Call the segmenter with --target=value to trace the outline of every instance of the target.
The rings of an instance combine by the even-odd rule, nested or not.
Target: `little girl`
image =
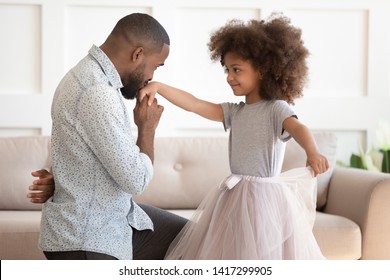
[[[328,168],[328,161],[319,151],[307,127],[300,123],[290,106],[296,98],[301,96],[307,73],[306,58],[308,54],[301,38],[301,31],[290,24],[290,20],[281,15],[275,15],[266,22],[253,20],[247,23],[235,20],[229,22],[212,35],[208,46],[213,60],[219,60],[227,72],[227,81],[235,95],[245,97],[245,102],[216,104],[201,100],[186,92],[158,82],[152,82],[140,91],[139,99],[148,96],[150,105],[156,92],[177,106],[211,120],[223,123],[225,130],[230,130],[229,145],[229,158],[232,175],[223,182],[220,187],[211,191],[202,202],[194,215],[172,243],[165,259],[324,259],[312,232],[315,212],[316,192],[316,175],[325,172]],[[280,174],[286,143],[292,136],[306,151],[308,167],[294,169]]]

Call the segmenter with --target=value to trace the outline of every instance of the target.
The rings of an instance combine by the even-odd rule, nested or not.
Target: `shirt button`
[[[183,169],[183,165],[179,163],[174,164],[174,168],[173,166],[174,170],[178,171],[181,171]]]

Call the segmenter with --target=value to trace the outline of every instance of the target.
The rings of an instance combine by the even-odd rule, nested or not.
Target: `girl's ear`
[[[143,47],[138,47],[134,49],[132,53],[132,61],[135,62],[139,61],[140,63],[143,59],[144,54],[144,50]]]
[[[259,68],[258,73],[259,80],[262,80],[263,76],[262,72]]]

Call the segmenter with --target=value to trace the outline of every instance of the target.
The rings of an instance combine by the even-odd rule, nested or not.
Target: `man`
[[[132,196],[143,192],[152,178],[154,153],[153,148],[155,131],[164,108],[156,103],[149,107],[146,99],[136,103],[134,110],[134,121],[138,128],[138,137],[135,144],[132,138],[130,120],[121,95],[127,99],[136,99],[139,90],[151,80],[156,69],[163,65],[169,53],[169,38],[164,28],[153,18],[145,14],[136,13],[127,16],[118,21],[108,38],[100,47],[92,46],[87,56],[65,75],[57,88],[52,105],[52,155],[55,189],[52,198],[47,200],[54,187],[51,174],[38,171],[32,174],[41,178],[30,190],[43,190],[40,202],[48,201],[43,206],[39,244],[48,259],[162,259],[170,243],[186,222],[186,220],[159,209],[144,205],[140,207],[132,201]],[[30,193],[29,197],[34,201],[34,194]]]

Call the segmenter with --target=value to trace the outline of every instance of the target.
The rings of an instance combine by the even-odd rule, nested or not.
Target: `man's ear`
[[[143,59],[144,54],[144,50],[143,47],[138,47],[134,49],[132,53],[132,61],[135,62],[139,61],[140,63]]]

